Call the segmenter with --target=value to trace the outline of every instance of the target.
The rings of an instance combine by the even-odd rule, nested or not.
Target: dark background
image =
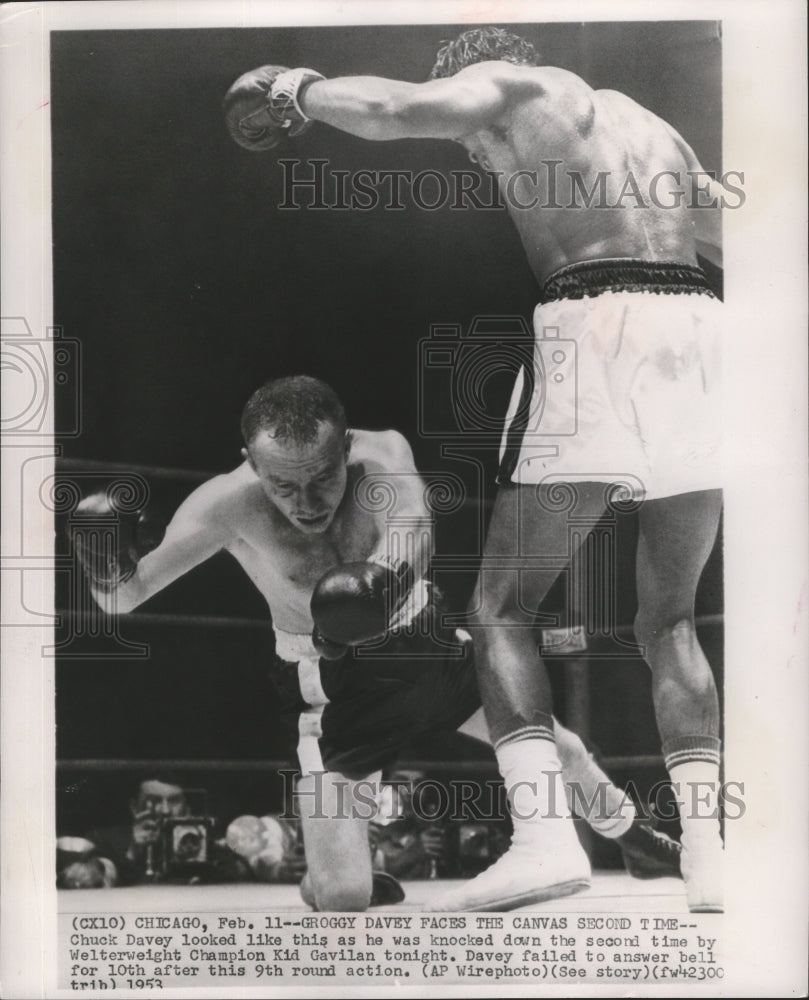
[[[439,43],[464,29],[450,25],[228,30],[76,31],[51,34],[54,280],[54,316],[65,337],[81,341],[81,435],[64,441],[65,458],[219,473],[239,463],[239,412],[249,393],[268,377],[304,371],[325,378],[343,396],[354,426],[399,428],[411,440],[419,467],[428,473],[454,472],[475,500],[438,519],[439,553],[476,553],[493,491],[494,450],[475,452],[480,467],[441,453],[447,437],[422,435],[419,414],[419,344],[435,322],[468,326],[477,315],[522,315],[529,323],[538,292],[505,211],[464,210],[281,211],[283,174],[275,153],[250,154],[231,142],[222,123],[221,98],[237,75],[264,62],[311,66],[326,75],[373,74],[417,81],[427,78]],[[119,624],[126,638],[150,645],[148,660],[106,657],[104,642],[88,639],[60,662],[57,681],[58,758],[276,759],[285,756],[265,669],[272,641],[267,628],[197,627],[132,620]],[[720,31],[715,22],[512,25],[536,45],[545,62],[574,70],[595,87],[622,90],[670,122],[692,145],[706,170],[721,170]],[[599,660],[591,669],[594,746],[607,754],[658,753],[646,667],[636,660]],[[462,147],[437,141],[369,143],[318,124],[277,155],[329,161],[332,170],[454,170],[471,168]],[[169,588],[140,610],[267,619],[264,604],[228,557],[221,555]],[[60,816],[73,828],[106,798],[86,775],[65,771],[59,794]],[[632,622],[634,520],[628,516],[619,527],[618,603],[621,623]],[[196,481],[157,473],[148,477],[154,498],[169,514]],[[716,550],[702,584],[698,613],[721,611],[721,553]],[[512,375],[506,370],[486,384],[485,403],[494,419],[504,410]],[[448,374],[445,391],[432,389],[425,405],[430,426],[441,428],[451,388]],[[450,573],[444,581],[453,605],[461,607],[475,574]],[[462,757],[461,741],[414,748],[415,756]],[[721,673],[721,628],[703,634],[709,656]],[[552,668],[562,716],[565,711],[561,667]],[[60,576],[57,601],[65,608],[71,584]],[[223,810],[233,807],[233,788],[221,791]],[[565,594],[559,587],[549,602],[558,611]],[[649,781],[648,772],[620,776]],[[65,421],[72,401],[61,397]]]

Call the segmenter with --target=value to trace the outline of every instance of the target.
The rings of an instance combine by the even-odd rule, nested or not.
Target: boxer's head
[[[344,496],[347,482],[347,462],[350,443],[343,406],[331,388],[319,380],[306,376],[296,376],[270,381],[251,396],[243,412],[241,425],[245,446],[242,453],[258,477],[266,496],[294,527],[306,534],[322,533],[328,529]]]
[[[539,56],[531,43],[516,35],[496,27],[485,27],[465,31],[454,40],[443,43],[436,56],[436,62],[430,74],[431,79],[450,77],[472,64],[487,61],[505,61],[520,65],[534,66],[538,64]]]

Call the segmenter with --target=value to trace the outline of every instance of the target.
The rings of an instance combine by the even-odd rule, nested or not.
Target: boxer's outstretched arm
[[[452,77],[417,84],[370,76],[344,77],[313,82],[302,95],[302,108],[307,116],[363,138],[374,140],[386,140],[402,138],[433,138],[456,139],[492,125],[501,117],[516,90],[538,90],[536,79],[520,74],[516,67],[498,62],[472,65]]]
[[[216,477],[193,492],[178,509],[167,527],[165,535],[160,545],[140,560],[133,576],[108,593],[93,589],[93,596],[103,610],[111,614],[129,612],[178,578],[216,553],[232,540],[225,512],[226,499],[221,484],[225,477]]]

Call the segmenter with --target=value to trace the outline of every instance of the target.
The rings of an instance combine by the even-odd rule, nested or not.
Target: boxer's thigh
[[[642,505],[639,517],[639,533],[637,559],[638,618],[640,622],[661,626],[665,623],[689,618],[693,615],[696,592],[702,572],[716,541],[722,506],[722,492],[716,489],[691,492],[648,501]]]
[[[470,642],[455,641],[450,632],[427,642],[421,636],[412,642],[414,656],[408,658],[408,641],[394,643],[395,657],[377,660],[357,660],[353,670],[362,672],[351,695],[326,706],[322,719],[321,753],[328,769],[358,778],[394,764],[403,746],[421,733],[428,731],[454,731],[481,706]]]

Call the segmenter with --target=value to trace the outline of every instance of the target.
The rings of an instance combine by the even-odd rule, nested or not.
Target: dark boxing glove
[[[269,65],[252,70],[238,78],[225,95],[224,106],[226,126],[232,138],[241,146],[251,151],[261,152],[273,148],[287,136],[293,137],[302,134],[311,126],[311,121],[303,112],[300,101],[305,90],[313,81],[325,79],[322,75],[312,70],[302,68],[294,69]]]
[[[133,576],[141,558],[159,545],[165,533],[165,524],[155,513],[144,510],[125,512],[118,510],[113,497],[103,492],[88,496],[80,502],[71,518],[70,536],[73,549],[93,588],[101,592],[110,593]]]
[[[343,564],[327,572],[316,585],[310,606],[316,632],[329,643],[355,646],[385,635],[393,618],[406,599],[412,580],[412,571],[406,563],[395,565],[389,562],[364,561]]]
[[[339,660],[344,656],[349,647],[345,644],[333,642],[325,637],[316,626],[312,633],[312,642],[315,649],[319,656],[326,660]]]

